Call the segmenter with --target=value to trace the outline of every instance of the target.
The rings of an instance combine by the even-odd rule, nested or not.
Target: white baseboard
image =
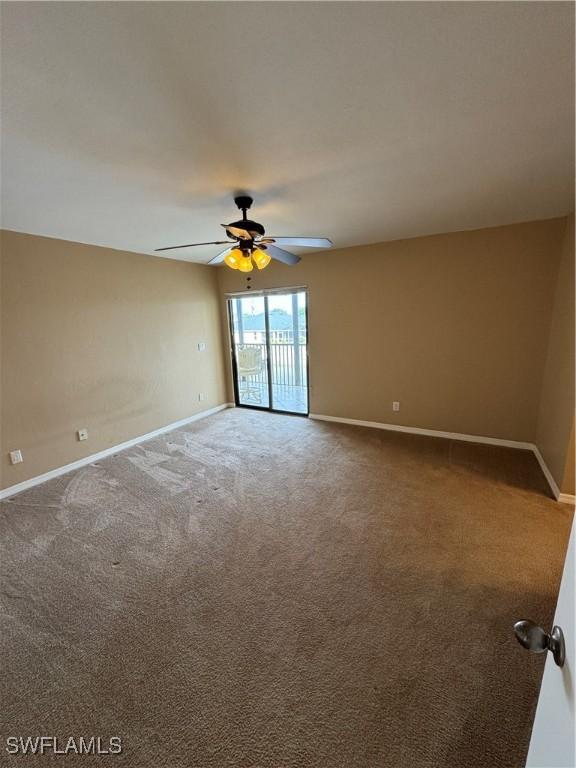
[[[535,444],[526,442],[514,441],[484,436],[479,436],[397,425],[316,414],[308,415],[312,419],[342,423],[379,429],[475,443],[494,445],[532,451],[536,458],[556,500],[562,503],[576,504],[576,496],[568,494],[561,493],[539,450]],[[70,463],[6,488],[0,491],[0,500],[14,495],[59,476],[83,467],[138,444],[226,409],[234,407],[234,403],[227,403],[198,413],[145,434]]]
[[[532,449],[535,456],[545,477],[556,500],[561,503],[576,505],[576,496],[574,495],[562,493],[559,488],[552,474],[546,464],[537,446],[534,444]]]
[[[329,416],[311,413],[309,418],[320,420],[343,423],[391,431],[408,433],[441,438],[451,439],[460,441],[496,445],[526,450],[533,450],[533,443],[508,440],[483,436],[470,435],[462,433],[456,433],[413,427],[391,424]]]
[[[191,416],[142,435],[65,465],[6,488],[0,491],[0,500],[17,494],[30,488],[67,473],[78,469],[160,435],[211,415],[230,407],[234,407],[234,403],[227,403],[197,413]]]
[[[532,451],[535,456],[556,500],[562,503],[575,504],[576,496],[561,493],[537,446],[533,443],[509,440],[484,436],[470,435],[462,433],[456,433],[398,425],[330,416],[310,413],[309,417],[313,419],[354,425],[391,431],[407,433],[461,441],[499,446]]]
[[[556,500],[560,500],[561,492],[554,478],[546,464],[537,446],[533,444],[533,452]]]

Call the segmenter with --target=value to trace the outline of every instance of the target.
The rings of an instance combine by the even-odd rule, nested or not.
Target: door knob
[[[518,641],[522,646],[535,653],[541,653],[547,651],[551,651],[555,662],[560,668],[564,665],[565,657],[565,643],[563,631],[560,627],[554,626],[551,633],[547,634],[541,627],[529,620],[522,620],[514,623],[514,632]]]

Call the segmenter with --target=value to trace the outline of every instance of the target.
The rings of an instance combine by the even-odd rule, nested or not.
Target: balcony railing
[[[307,387],[307,358],[305,341],[301,344],[295,344],[285,341],[280,342],[270,341],[270,361],[272,384],[286,386]],[[262,364],[259,372],[250,376],[250,381],[254,383],[267,384],[266,349],[266,343],[245,342],[236,344],[237,350],[255,348],[260,350]],[[238,371],[240,377],[242,377],[242,369]]]

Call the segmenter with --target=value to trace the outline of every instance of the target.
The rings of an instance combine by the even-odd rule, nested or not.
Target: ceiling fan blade
[[[211,264],[218,264],[222,262],[227,254],[233,250],[236,245],[234,242],[233,247],[227,248],[219,253],[209,261],[206,263]]]
[[[330,248],[333,244],[329,239],[325,238],[299,237],[266,237],[261,240],[261,242],[285,246],[311,247],[314,248]]]
[[[258,233],[251,233],[247,230],[229,225],[223,224],[221,226],[228,230],[226,231],[235,237],[246,240],[250,240],[254,238]]]
[[[232,241],[215,241],[213,242],[188,244],[161,248],[155,249],[155,252],[164,251],[183,248],[199,246],[227,244]]]
[[[266,243],[262,248],[273,258],[281,262],[289,265],[293,265],[297,263],[301,260],[301,257],[279,248],[272,244]]]

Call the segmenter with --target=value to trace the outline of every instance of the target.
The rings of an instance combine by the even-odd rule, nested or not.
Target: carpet
[[[112,765],[151,768],[520,768],[525,758],[545,658],[523,651],[512,635],[513,621],[528,617],[550,628],[573,510],[552,500],[532,453],[363,428],[233,408],[31,489],[2,503],[0,518],[1,765]],[[11,756],[5,750],[7,736],[57,736],[60,749],[69,737],[121,737],[121,755]]]

